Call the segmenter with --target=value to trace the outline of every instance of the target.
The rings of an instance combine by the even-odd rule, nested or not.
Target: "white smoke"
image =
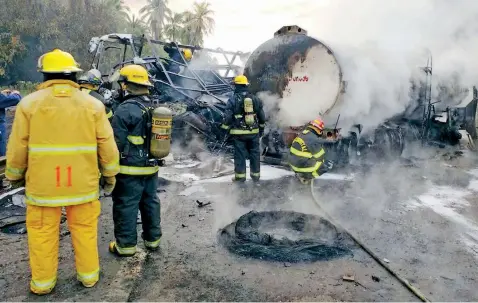
[[[425,66],[430,55],[433,55],[433,95],[437,97],[437,83],[469,88],[478,82],[478,1],[468,0],[384,0],[335,0],[324,6],[309,11],[308,16],[314,16],[313,21],[304,20],[304,24],[299,24],[307,30],[309,35],[327,44],[334,52],[342,68],[344,80],[347,81],[347,89],[340,106],[336,106],[326,121],[334,121],[341,113],[340,126],[345,128],[355,123],[363,124],[366,129],[376,126],[386,119],[403,112],[409,103],[409,82],[411,77],[424,77],[419,68]],[[287,105],[289,125],[296,125],[297,117],[301,120],[314,118],[320,105],[311,105],[310,100],[320,102],[320,96],[309,91],[303,91],[301,99],[307,101]],[[310,110],[309,114],[304,116],[304,106]],[[278,107],[285,108],[283,104],[279,103]],[[459,100],[452,100],[455,105]],[[450,100],[442,100],[444,104]]]

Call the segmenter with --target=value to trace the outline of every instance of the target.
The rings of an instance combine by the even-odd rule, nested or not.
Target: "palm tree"
[[[190,35],[189,40],[189,44],[198,45],[202,45],[204,41],[204,37],[209,35],[214,31],[215,23],[213,16],[215,12],[210,8],[210,3],[206,2],[200,2],[202,3],[195,2],[192,11],[185,13],[185,21],[186,27],[189,31]]]
[[[147,23],[149,24],[154,35],[154,39],[159,39],[161,33],[165,24],[166,17],[171,11],[167,6],[169,0],[147,0],[147,4],[140,9],[139,13],[144,14],[143,17],[147,19]]]
[[[124,4],[124,0],[102,0],[103,4],[104,5],[109,8],[116,10],[119,14],[120,13],[123,18],[127,19],[127,16],[128,18],[130,12],[130,8],[126,5]]]
[[[134,14],[130,15],[126,15],[126,32],[136,35],[140,35],[146,32],[147,30],[147,26],[144,21],[140,18],[139,18]]]
[[[167,22],[165,25],[164,29],[164,33],[168,39],[169,38],[172,41],[180,40],[182,42],[181,40],[183,40],[182,34],[183,28],[184,14],[182,13],[172,13],[167,16]]]

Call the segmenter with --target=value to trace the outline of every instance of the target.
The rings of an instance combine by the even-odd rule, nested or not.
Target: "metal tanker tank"
[[[307,35],[307,31],[294,24],[293,26],[285,26],[275,32],[273,38],[265,42],[252,52],[245,66],[244,73],[250,81],[250,91],[255,94],[262,92],[267,92],[280,96],[280,105],[276,104],[276,108],[269,111],[269,117],[275,117],[274,111],[291,110],[303,119],[295,121],[291,119],[287,125],[283,125],[267,136],[263,142],[268,148],[269,153],[283,153],[302,126],[319,114],[326,115],[334,106],[340,102],[344,89],[344,85],[341,68],[331,49],[323,43]],[[314,102],[313,106],[303,106],[308,102]]]
[[[277,95],[281,98],[282,108],[292,107],[306,96],[314,98],[306,102],[314,102],[314,109],[320,110],[312,115],[326,114],[340,101],[343,90],[342,72],[339,64],[331,49],[323,43],[307,35],[307,31],[295,25],[283,27],[275,33],[273,38],[260,45],[250,56],[245,66],[244,74],[248,77],[251,84],[250,89],[252,93],[267,91]],[[303,110],[310,111],[310,107]],[[295,112],[301,109],[294,108]]]

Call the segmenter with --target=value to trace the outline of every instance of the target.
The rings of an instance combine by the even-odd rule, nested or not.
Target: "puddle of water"
[[[192,161],[191,163],[181,164],[177,164],[172,167],[179,169],[190,168],[192,168],[198,166],[202,163],[200,162],[194,162]]]
[[[336,180],[351,181],[354,179],[354,175],[347,175],[331,173],[327,173],[318,177],[317,179],[322,180]]]
[[[175,173],[169,172],[167,173],[163,172],[159,174],[159,176],[169,181],[176,182],[182,182],[186,183],[195,181],[200,180],[200,177],[194,174],[187,173],[185,174]]]
[[[283,177],[288,176],[294,175],[294,173],[290,171],[266,165],[261,165],[261,180],[268,180],[279,179]],[[230,175],[224,176],[216,178],[199,180],[195,183],[219,183],[232,182],[231,177],[232,179],[232,174]],[[250,170],[247,166],[246,173],[248,177],[250,174]]]

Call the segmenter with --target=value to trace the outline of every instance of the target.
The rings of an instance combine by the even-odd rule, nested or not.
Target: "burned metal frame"
[[[109,48],[105,46],[105,42],[121,44],[124,48],[122,57],[118,64],[113,67],[113,71],[120,67],[130,63],[134,63],[144,65],[148,59],[155,59],[155,67],[166,76],[166,81],[153,78],[153,82],[162,84],[172,88],[179,93],[188,99],[192,96],[186,92],[197,92],[211,96],[221,103],[225,102],[216,95],[233,91],[233,87],[227,79],[230,72],[242,68],[238,65],[234,65],[234,61],[239,57],[248,56],[248,53],[227,51],[220,48],[214,49],[188,45],[167,42],[158,40],[154,40],[145,35],[138,37],[128,34],[109,34],[100,38],[93,38],[90,42],[90,47],[94,39],[95,39],[96,46],[93,60],[91,64],[92,68],[99,68],[102,53]],[[191,66],[184,57],[180,49],[189,49],[193,52],[212,54],[219,54],[223,56],[227,63],[225,64],[208,64],[207,69],[199,69],[191,68]],[[164,46],[169,45],[177,50],[180,55],[183,62],[179,62],[170,58],[159,56],[154,46],[156,45]],[[200,88],[187,87],[183,85],[179,85],[174,79],[186,79],[195,81]],[[218,83],[209,84],[198,74],[202,71],[206,71],[212,74]],[[183,74],[179,74],[168,70],[163,62],[171,63],[184,68]],[[141,57],[146,42],[150,45],[154,57]],[[132,51],[133,58],[129,60],[126,57],[128,46]],[[219,74],[219,70],[225,70],[224,77]],[[232,55],[231,60],[226,56]]]

